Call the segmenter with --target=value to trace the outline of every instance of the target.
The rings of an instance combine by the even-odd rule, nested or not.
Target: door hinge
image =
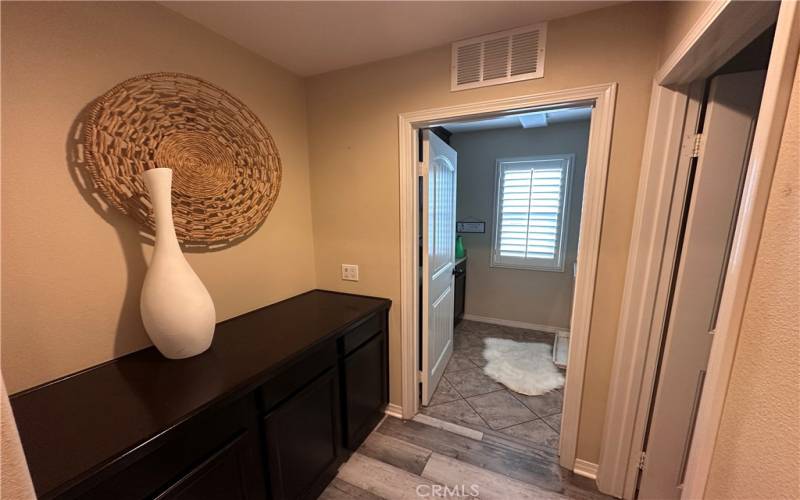
[[[699,157],[705,140],[704,135],[700,133],[696,133],[694,136],[689,139],[688,149],[689,157],[691,158],[695,158]]]
[[[645,470],[646,466],[646,452],[642,451],[640,457],[638,467],[641,470]]]

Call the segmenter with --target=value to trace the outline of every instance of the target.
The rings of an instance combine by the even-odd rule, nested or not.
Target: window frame
[[[575,154],[556,154],[554,155],[535,155],[522,157],[500,158],[496,159],[494,178],[495,182],[493,206],[493,222],[490,258],[490,267],[552,272],[561,272],[565,271],[570,205],[572,186],[572,173]],[[561,208],[561,221],[558,228],[557,241],[557,251],[554,259],[529,259],[517,257],[499,257],[499,246],[502,211],[500,207],[502,186],[501,180],[505,165],[525,162],[559,162],[564,172],[563,193]]]

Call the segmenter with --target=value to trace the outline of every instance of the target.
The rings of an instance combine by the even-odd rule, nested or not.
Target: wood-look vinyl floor
[[[405,421],[388,416],[340,469],[336,478],[319,498],[327,500],[356,499],[480,498],[485,499],[580,499],[593,500],[610,498],[598,492],[591,480],[576,475],[558,465],[558,458],[554,450],[492,431],[480,432],[427,416],[421,419]]]

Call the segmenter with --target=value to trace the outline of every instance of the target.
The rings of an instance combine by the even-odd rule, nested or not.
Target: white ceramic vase
[[[201,353],[208,349],[212,341],[216,320],[214,304],[206,288],[185,259],[178,242],[174,228],[171,201],[172,169],[167,168],[157,168],[144,171],[143,177],[153,207],[156,226],[156,240],[150,265],[144,281],[140,301],[140,308],[144,326],[152,342],[165,357],[172,359],[187,358]]]

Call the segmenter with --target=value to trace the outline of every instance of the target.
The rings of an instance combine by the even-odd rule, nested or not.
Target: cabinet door
[[[269,479],[273,499],[315,498],[335,475],[340,462],[339,405],[338,380],[335,369],[331,369],[265,417],[265,436],[268,459]]]
[[[385,407],[388,402],[388,369],[386,332],[382,331],[345,358],[343,366],[344,386],[346,447],[354,452],[382,417]]]
[[[247,463],[248,457],[245,438],[246,433],[242,433],[225,446],[192,470],[160,495],[156,496],[156,500],[245,500],[252,497],[248,494],[248,481],[246,476],[252,464]]]
[[[454,312],[454,324],[457,325],[462,320],[465,310],[465,299],[466,277],[466,272],[461,273],[456,275],[455,280],[455,289]]]

